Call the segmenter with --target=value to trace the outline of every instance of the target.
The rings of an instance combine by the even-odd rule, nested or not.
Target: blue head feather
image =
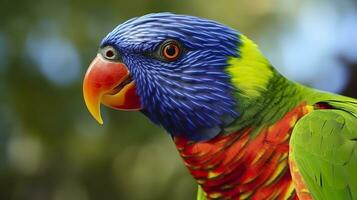
[[[129,20],[117,27],[103,39],[101,46],[112,45],[122,56],[123,62],[127,65],[135,83],[143,108],[142,112],[153,122],[162,126],[172,135],[181,135],[193,140],[204,140],[212,138],[221,132],[223,127],[239,115],[235,109],[237,103],[233,95],[234,88],[231,84],[230,77],[225,71],[228,57],[237,56],[237,47],[240,43],[238,34],[235,30],[213,21],[196,17],[166,13],[156,13]],[[168,62],[149,56],[157,50],[162,43],[169,39],[179,41],[184,49],[179,59]]]

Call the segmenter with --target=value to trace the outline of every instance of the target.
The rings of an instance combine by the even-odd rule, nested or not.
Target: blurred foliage
[[[274,63],[284,63],[284,51],[277,47],[278,41],[292,33],[280,30],[294,31],[293,24],[297,23],[299,14],[304,7],[320,13],[320,5],[328,5],[337,13],[341,14],[338,19],[352,19],[351,24],[357,22],[356,5],[353,1],[316,0],[312,1],[246,0],[208,1],[200,0],[190,1],[184,0],[162,1],[133,0],[129,1],[119,0],[98,1],[90,0],[71,0],[57,1],[53,0],[19,1],[2,0],[0,4],[0,188],[0,199],[27,200],[46,200],[137,199],[169,199],[173,200],[194,199],[196,186],[178,155],[169,135],[149,122],[142,114],[134,112],[119,112],[104,108],[104,126],[99,126],[91,117],[83,104],[81,83],[83,75],[89,63],[96,53],[100,40],[118,24],[132,17],[154,12],[167,11],[194,15],[214,19],[235,28],[261,42],[263,50]],[[332,80],[340,80],[340,92],[356,97],[356,61],[357,55],[345,56],[348,49],[331,46],[337,51],[329,52],[340,63],[336,69],[343,69],[339,79],[331,70],[325,78],[321,78],[321,84],[329,89]],[[347,39],[354,37],[356,28],[346,29]],[[315,74],[311,80],[302,79],[305,83],[314,85],[317,79]],[[289,65],[279,69],[289,75]],[[295,56],[304,61],[303,51]],[[291,42],[282,43],[288,50]],[[349,18],[343,15],[347,11],[352,14]],[[326,59],[321,54],[317,63]],[[309,44],[297,43],[309,49]],[[355,40],[347,40],[346,44],[356,42]],[[320,18],[325,19],[329,16],[321,14]],[[354,53],[357,45],[351,45]],[[306,77],[304,73],[299,77]],[[347,28],[353,25],[347,24]]]

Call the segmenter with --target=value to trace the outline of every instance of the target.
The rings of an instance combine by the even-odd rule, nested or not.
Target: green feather
[[[331,96],[329,100],[322,100],[337,109],[316,110],[299,120],[293,130],[292,136],[290,141],[290,145],[293,150],[290,156],[294,159],[303,178],[314,199],[332,200],[341,199],[357,199],[357,101],[352,99],[339,96]]]
[[[204,192],[202,188],[200,187],[202,186],[198,186],[197,195],[197,200],[206,200]]]

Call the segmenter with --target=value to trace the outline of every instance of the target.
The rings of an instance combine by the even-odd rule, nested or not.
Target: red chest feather
[[[288,113],[279,121],[269,126],[264,127],[257,133],[253,135],[254,127],[248,128],[230,134],[220,135],[211,140],[202,142],[193,142],[181,137],[175,137],[174,140],[178,150],[190,172],[207,194],[207,199],[289,199],[297,199],[292,182],[288,166],[289,138],[293,127],[297,120],[308,113],[308,106],[300,105]]]

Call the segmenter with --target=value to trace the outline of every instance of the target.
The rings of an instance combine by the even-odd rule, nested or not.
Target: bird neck
[[[304,87],[288,80],[276,72],[275,71],[273,77],[269,81],[266,87],[267,89],[259,94],[259,98],[256,98],[239,93],[236,94],[238,105],[237,105],[240,115],[234,122],[225,128],[225,133],[230,133],[230,132],[243,129],[247,127],[256,127],[257,133],[264,126],[274,124],[279,120],[287,113],[306,99],[304,96],[306,92]]]
[[[239,52],[239,57],[232,57],[228,59],[228,65],[226,69],[227,73],[231,75],[231,83],[236,89],[234,94],[237,104],[237,110],[240,114],[234,122],[225,128],[225,132],[228,133],[252,126],[257,127],[257,131],[263,125],[272,124],[279,120],[289,111],[300,103],[304,99],[303,96],[306,92],[306,88],[296,83],[289,81],[273,68],[269,61],[263,56],[256,44],[243,35],[239,37],[242,42],[238,50]]]

